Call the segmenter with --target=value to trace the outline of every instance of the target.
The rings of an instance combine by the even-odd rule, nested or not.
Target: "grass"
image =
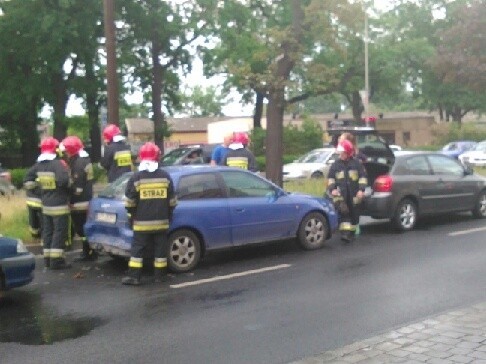
[[[17,191],[16,194],[7,197],[5,196],[0,197],[1,210],[0,211],[1,215],[0,222],[0,234],[15,238],[19,238],[28,244],[32,239],[28,227],[28,214],[25,199],[25,194],[21,191]]]
[[[327,180],[323,178],[316,178],[314,179],[305,179],[290,181],[286,181],[283,186],[286,191],[291,192],[299,192],[309,194],[314,196],[323,197],[327,184]]]

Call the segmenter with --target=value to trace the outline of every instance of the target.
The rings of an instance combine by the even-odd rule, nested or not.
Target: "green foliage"
[[[68,135],[74,135],[78,136],[81,140],[85,142],[89,140],[89,118],[85,115],[83,116],[74,116],[66,118],[67,132]]]
[[[257,166],[258,164],[258,170],[263,171],[266,169],[266,157],[264,156],[256,156]],[[283,164],[291,163],[292,162],[302,155],[283,155]]]
[[[12,183],[17,189],[21,189],[23,185],[23,181],[25,176],[27,172],[27,168],[16,168],[18,169],[14,169],[10,170],[11,173]]]
[[[212,86],[204,88],[200,86],[195,86],[181,96],[182,106],[182,112],[192,117],[198,117],[221,116],[223,115],[222,110],[224,103],[224,97],[216,88]]]
[[[322,147],[322,141],[323,131],[321,126],[317,122],[310,118],[304,116],[304,121],[300,127],[295,125],[287,125],[284,127],[283,134],[284,155],[301,155],[312,149]],[[261,156],[265,155],[265,146],[266,130],[259,128],[255,128],[251,134],[251,149],[256,156]]]
[[[449,127],[446,133],[436,135],[436,144],[441,146],[446,144],[452,141],[463,140],[471,140],[479,142],[480,141],[486,140],[486,126],[478,126],[472,123],[466,123],[462,124],[454,123],[450,123]]]
[[[288,181],[284,182],[283,188],[289,192],[297,192],[304,193],[320,197],[324,196],[325,188],[327,184],[327,179],[301,179],[303,180]]]
[[[107,183],[107,174],[105,170],[97,164],[93,164],[93,168],[94,180],[95,183]]]

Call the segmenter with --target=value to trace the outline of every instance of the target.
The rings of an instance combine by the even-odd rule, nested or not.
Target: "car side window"
[[[267,195],[276,191],[273,186],[267,182],[251,174],[251,173],[235,171],[225,171],[221,173],[228,189],[229,197],[260,197],[269,196]]]
[[[464,176],[464,168],[456,161],[451,159],[444,156],[436,155],[432,155],[428,157],[434,174],[437,175],[445,175]]]
[[[181,177],[177,190],[177,196],[178,200],[210,199],[211,198],[220,198],[224,197],[223,192],[218,183],[216,178],[216,174],[212,173],[201,173],[203,174],[198,174]]]
[[[430,169],[426,159],[424,156],[415,156],[407,159],[404,163],[404,168],[405,168],[407,172],[406,174],[417,175],[430,175]]]

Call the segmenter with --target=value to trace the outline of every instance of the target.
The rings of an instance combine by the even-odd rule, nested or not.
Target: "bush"
[[[486,140],[486,127],[477,125],[473,123],[465,123],[461,124],[454,122],[449,125],[448,129],[444,132],[436,132],[436,142],[440,147],[452,141],[465,140],[470,140],[478,142],[481,141]]]
[[[266,168],[266,157],[264,156],[257,156],[256,159],[257,164],[259,172],[260,171],[264,171]],[[295,156],[297,155],[284,155],[283,158],[283,164],[291,163],[292,162],[297,159],[301,155]]]
[[[26,168],[16,168],[18,169],[14,169],[10,170],[11,173],[12,183],[17,189],[21,189],[23,186],[23,181],[28,169]]]

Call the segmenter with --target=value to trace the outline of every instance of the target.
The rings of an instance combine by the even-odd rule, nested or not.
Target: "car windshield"
[[[100,192],[98,196],[100,197],[111,198],[123,198],[125,191],[126,185],[132,173],[125,173],[113,182],[107,186]]]
[[[163,156],[161,162],[162,165],[167,166],[175,164],[177,161],[189,151],[192,149],[190,148],[178,148],[171,151]]]
[[[481,142],[477,144],[470,150],[475,151],[486,152],[486,142]]]
[[[296,160],[299,163],[324,163],[332,152],[330,151],[312,151]]]

